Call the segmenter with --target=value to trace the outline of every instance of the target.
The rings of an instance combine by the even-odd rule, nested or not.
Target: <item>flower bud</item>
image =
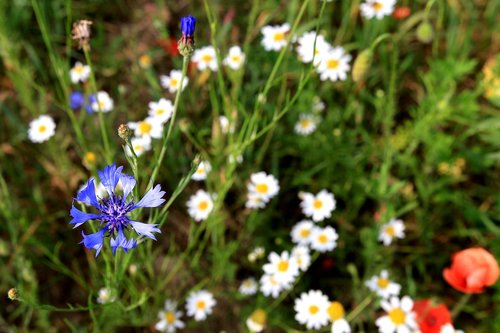
[[[256,309],[252,314],[247,320],[246,322],[248,329],[252,332],[260,332],[266,327],[267,321],[267,316],[266,312],[262,309]]]
[[[11,300],[15,300],[19,297],[17,289],[13,288],[10,288],[12,289],[9,289],[8,294],[8,298]]]
[[[365,49],[357,56],[354,62],[352,72],[352,78],[354,82],[358,82],[363,80],[368,72],[370,68],[372,61],[373,57],[373,53],[371,49]]]
[[[428,43],[432,42],[434,35],[433,27],[432,26],[429,21],[425,20],[417,27],[416,34],[418,40],[423,43]]]
[[[178,45],[179,53],[185,57],[191,56],[193,54],[195,41],[194,40],[194,32],[196,24],[196,19],[192,16],[185,16],[187,17],[182,17],[180,22],[181,26],[182,36],[180,40],[178,41]]]
[[[132,130],[125,124],[121,124],[118,128],[118,133],[119,137],[123,139],[126,142],[128,142],[133,133],[132,134]]]

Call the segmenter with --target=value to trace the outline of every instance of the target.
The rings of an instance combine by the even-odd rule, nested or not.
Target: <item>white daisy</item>
[[[283,48],[286,44],[286,35],[290,30],[290,24],[286,23],[282,25],[268,26],[264,26],[261,31],[263,38],[261,42],[265,50],[270,51],[278,51]]]
[[[182,71],[178,70],[171,70],[169,75],[161,75],[160,78],[161,84],[163,88],[168,89],[170,93],[174,93],[178,91],[181,83]],[[189,81],[188,77],[186,75],[182,81],[182,91],[184,90],[187,85]]]
[[[196,171],[195,172],[192,176],[191,179],[198,181],[204,180],[206,179],[208,174],[211,170],[211,166],[209,162],[207,161],[201,161],[198,166]]]
[[[390,245],[394,237],[401,239],[403,239],[405,235],[404,231],[405,227],[403,221],[398,219],[393,218],[386,224],[381,227],[378,239],[386,246]]]
[[[111,290],[107,288],[101,288],[98,293],[97,303],[104,304],[112,302],[115,300],[115,296],[113,295],[112,294]]]
[[[283,251],[280,256],[276,252],[271,252],[268,257],[269,262],[264,265],[263,269],[266,274],[271,275],[281,284],[286,284],[290,283],[298,276],[299,272],[299,267],[296,259],[290,256],[287,251]]]
[[[37,118],[31,121],[29,126],[28,135],[29,138],[32,142],[39,143],[46,141],[55,134],[56,125],[52,117],[46,115],[42,115]]]
[[[375,323],[378,327],[380,333],[409,333],[418,330],[418,326],[416,322],[416,314],[412,312],[413,302],[411,298],[407,296],[405,296],[400,299],[396,297],[391,297],[390,300],[382,300],[381,306],[388,314],[377,319]]]
[[[305,272],[309,267],[311,263],[311,258],[310,254],[309,249],[307,246],[303,245],[298,245],[293,248],[291,254],[292,257],[295,258],[300,269],[301,270]]]
[[[268,201],[278,193],[280,188],[277,179],[272,175],[268,175],[264,172],[259,172],[251,175],[250,182],[247,186],[248,192],[256,195],[260,197],[266,202]]]
[[[316,112],[321,112],[325,110],[326,106],[324,102],[317,96],[315,96],[313,100],[313,111]]]
[[[295,319],[301,324],[305,324],[308,330],[314,329],[317,330],[328,324],[328,315],[327,311],[329,304],[328,298],[320,291],[311,290],[307,293],[302,293],[299,298],[295,300],[294,308],[296,312]]]
[[[366,18],[370,19],[374,18],[381,19],[385,16],[389,16],[393,13],[395,4],[396,4],[396,0],[364,0],[366,1],[362,4],[360,6],[361,15]]]
[[[443,325],[440,330],[440,333],[464,333],[464,331],[460,330],[456,330],[452,324],[450,323],[446,323],[448,324]]]
[[[229,119],[225,116],[220,116],[219,119],[219,123],[221,130],[223,134],[232,133],[234,133],[235,129],[235,127],[234,123],[230,123]]]
[[[155,326],[155,330],[162,331],[172,333],[176,331],[177,329],[181,329],[185,327],[185,324],[179,319],[183,316],[181,311],[176,311],[177,303],[168,299],[165,303],[164,310],[159,312],[158,316],[160,320]]]
[[[141,156],[144,152],[151,150],[151,138],[146,136],[142,136],[144,137],[133,137],[130,141],[133,148],[137,156]],[[127,145],[126,147],[127,155],[132,156],[132,154],[129,147]]]
[[[318,121],[318,117],[314,115],[303,113],[299,115],[299,119],[295,125],[294,129],[297,134],[304,135],[308,135],[312,133],[316,130]]]
[[[252,209],[259,208],[264,208],[266,205],[266,200],[265,200],[259,195],[252,192],[249,192],[247,195],[247,200],[245,204],[245,207]]]
[[[330,303],[327,309],[327,314],[328,312],[329,319],[332,323],[332,328],[331,333],[350,333],[351,331],[350,325],[344,317],[345,315],[345,311],[343,305],[340,303],[335,301]]]
[[[90,67],[88,65],[84,65],[80,62],[76,62],[74,66],[70,71],[70,75],[71,81],[74,85],[75,84],[79,82],[85,82],[89,76],[91,71]]]
[[[323,36],[319,34],[316,36],[316,31],[311,31],[303,34],[298,40],[297,52],[301,61],[305,63],[309,63],[313,61],[313,55],[314,57],[314,65],[318,65],[325,54],[330,50],[332,46],[326,42]],[[317,43],[314,45],[315,41]]]
[[[150,102],[148,105],[149,109],[148,113],[150,117],[163,124],[164,123],[168,121],[171,117],[173,113],[173,105],[171,101],[164,98],[162,98],[157,102]]]
[[[197,292],[192,292],[189,296],[186,301],[186,308],[188,316],[193,316],[196,321],[204,320],[212,313],[212,309],[216,302],[212,294],[205,290],[201,290]]]
[[[273,298],[277,298],[282,291],[291,288],[291,283],[282,283],[277,280],[275,276],[275,274],[265,274],[261,277],[260,282],[260,289],[264,296],[272,296]]]
[[[389,279],[389,275],[387,270],[383,270],[380,274],[380,276],[373,276],[370,280],[366,281],[365,285],[372,291],[376,293],[381,297],[386,299],[392,296],[398,296],[402,287],[398,284],[393,282]]]
[[[292,240],[295,243],[303,245],[307,245],[310,243],[310,239],[313,227],[314,227],[314,223],[311,221],[307,220],[303,220],[299,222],[292,228],[291,234]]]
[[[98,91],[97,94],[91,97],[91,107],[92,111],[97,112],[109,112],[113,109],[114,105],[114,102],[106,91]]]
[[[228,56],[224,59],[223,63],[227,66],[234,70],[238,70],[241,67],[245,60],[245,54],[244,54],[239,46],[233,46],[229,49]]]
[[[320,79],[324,81],[328,79],[332,81],[337,81],[339,80],[344,81],[347,77],[347,73],[351,68],[349,63],[351,59],[351,55],[345,53],[345,50],[341,47],[333,47],[323,56],[321,61],[316,71],[320,74]]]
[[[201,221],[206,219],[209,215],[213,208],[213,201],[210,195],[206,191],[202,190],[198,190],[195,194],[191,196],[187,203],[188,211],[189,215],[196,221]]]
[[[263,258],[265,255],[265,249],[262,247],[255,247],[248,255],[248,259],[250,262],[254,262],[259,259]]]
[[[216,57],[216,53],[214,47],[210,46],[206,46],[199,49],[196,49],[192,57],[192,61],[196,63],[198,70],[202,71],[208,68],[213,71],[218,71],[218,66]]]
[[[312,249],[321,252],[331,251],[337,247],[337,243],[336,241],[339,237],[334,228],[330,226],[326,226],[325,228],[321,228],[317,227],[313,228],[311,236],[311,241],[310,245]]]
[[[239,292],[245,295],[252,295],[256,293],[257,291],[258,286],[256,281],[255,279],[251,277],[244,280],[241,284],[239,288]]]
[[[129,122],[128,124],[129,128],[134,130],[134,135],[137,137],[145,137],[159,139],[162,137],[163,131],[163,123],[152,117],[146,117],[143,121],[135,122]]]
[[[336,207],[336,202],[333,194],[325,190],[321,190],[318,194],[314,195],[312,193],[302,192],[298,196],[303,200],[300,204],[303,212],[306,216],[311,217],[313,221],[318,222],[331,217],[331,213]]]
[[[246,324],[250,332],[254,332],[256,333],[260,332],[266,327],[267,321],[267,314],[264,310],[260,309],[256,309],[248,319],[247,318]]]

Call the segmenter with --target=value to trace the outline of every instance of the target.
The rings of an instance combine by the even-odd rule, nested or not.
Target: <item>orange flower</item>
[[[400,6],[402,7],[396,7],[396,9],[394,11],[393,15],[396,20],[402,20],[406,18],[411,14],[411,10],[410,7],[404,6]]]
[[[498,280],[500,268],[497,262],[493,256],[489,252],[482,248],[469,248],[456,253],[453,255],[451,268],[444,269],[443,274],[444,279],[454,288],[465,293],[480,293],[484,291],[484,287],[493,285]]]

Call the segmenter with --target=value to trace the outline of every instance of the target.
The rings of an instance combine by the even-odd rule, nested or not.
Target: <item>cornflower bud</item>
[[[196,24],[196,19],[192,16],[185,16],[187,17],[182,17],[180,22],[181,24],[182,37],[178,42],[178,47],[179,53],[185,57],[191,56],[193,54],[195,41],[194,40],[194,32]]]

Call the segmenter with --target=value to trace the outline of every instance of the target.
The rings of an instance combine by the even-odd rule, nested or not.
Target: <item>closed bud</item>
[[[11,300],[16,300],[18,297],[18,293],[17,289],[13,288],[11,288],[10,290],[9,288],[8,294],[8,298]]]
[[[423,43],[428,43],[432,42],[434,35],[434,31],[432,26],[429,21],[425,20],[417,27],[416,34],[418,40]]]
[[[192,55],[194,51],[194,43],[195,45],[194,36],[194,32],[196,24],[196,19],[192,16],[185,16],[187,17],[182,17],[180,22],[181,26],[182,36],[178,43],[178,47],[179,53],[185,57],[188,57]]]
[[[353,65],[352,74],[352,78],[354,82],[358,82],[363,80],[366,76],[370,68],[372,61],[373,57],[373,53],[371,49],[366,49],[361,52],[356,58]]]
[[[129,141],[131,136],[132,136],[132,130],[125,124],[121,124],[118,128],[118,133],[119,137],[123,139],[126,143],[127,142]]]
[[[266,312],[262,309],[256,309],[252,314],[247,320],[246,322],[248,329],[252,332],[260,332],[266,327],[267,321],[267,316]]]

